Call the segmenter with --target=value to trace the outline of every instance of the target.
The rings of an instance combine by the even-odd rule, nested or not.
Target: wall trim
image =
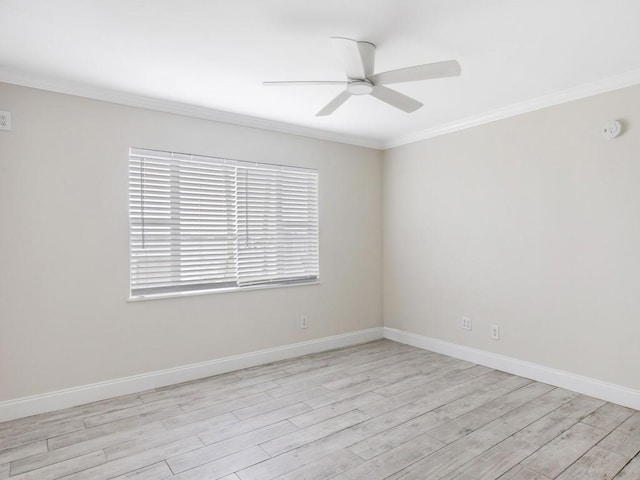
[[[179,383],[300,356],[364,343],[384,338],[528,378],[632,408],[640,411],[640,391],[580,375],[490,352],[388,327],[377,327],[368,329],[311,340],[208,361],[101,382],[0,402],[0,422],[48,412]]]
[[[384,327],[384,338],[409,345],[471,362],[573,391],[638,410],[640,410],[640,391],[580,375],[560,370],[502,355],[449,342],[393,328]]]
[[[382,149],[382,141],[374,139],[325,130],[240,114],[137,94],[125,92],[78,82],[31,74],[19,73],[9,69],[0,68],[0,82],[59,93],[162,112],[181,115],[235,125],[301,136],[376,149]]]
[[[553,106],[640,84],[640,68],[626,73],[570,88],[486,112],[465,118],[446,124],[433,127],[407,135],[394,138],[382,143],[384,150],[400,146],[485,124]]]
[[[376,327],[368,329],[331,336],[222,358],[173,368],[65,389],[47,393],[0,402],[0,422],[67,408],[118,396],[136,393],[151,389],[211,376],[285,359],[365,343],[383,338],[383,327]]]

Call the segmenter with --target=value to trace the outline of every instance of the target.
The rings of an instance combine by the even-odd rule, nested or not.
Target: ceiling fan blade
[[[461,74],[461,68],[459,63],[454,60],[446,61],[403,68],[371,75],[369,78],[375,85],[383,85],[396,83],[416,81],[446,77],[457,76]]]
[[[347,85],[347,81],[269,81],[267,82],[263,82],[263,86],[286,86],[309,85]]]
[[[412,112],[423,106],[423,104],[414,99],[389,88],[378,86],[374,86],[372,92],[369,94],[376,98],[408,113]]]
[[[364,79],[373,73],[375,57],[375,45],[369,42],[358,41],[342,37],[331,37],[333,45],[342,63],[348,77],[354,79]]]
[[[348,100],[351,95],[348,91],[345,90],[328,103],[325,107],[316,114],[316,116],[324,116],[328,115],[332,113],[339,107]]]

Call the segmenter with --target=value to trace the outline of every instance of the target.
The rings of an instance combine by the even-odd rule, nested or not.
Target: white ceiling
[[[228,119],[241,123],[242,115],[269,120],[261,125],[281,126],[278,122],[335,133],[337,138],[352,139],[354,143],[387,146],[451,127],[500,116],[543,97],[550,103],[631,83],[640,83],[640,0],[321,0],[317,1],[287,0],[0,0],[0,80],[105,98],[105,91],[139,95],[198,107],[199,116],[229,111]],[[344,80],[344,72],[332,49],[329,36],[344,36],[377,44],[376,72],[456,58],[462,66],[462,77],[399,84],[392,87],[423,102],[426,106],[408,115],[368,96],[354,97],[329,117],[315,117],[315,113],[342,90],[340,86],[262,87],[262,80]]]

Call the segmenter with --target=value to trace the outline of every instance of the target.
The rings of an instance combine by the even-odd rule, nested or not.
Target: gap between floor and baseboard
[[[580,375],[560,370],[502,355],[445,341],[393,328],[384,327],[384,338],[460,359],[562,388],[635,409],[640,411],[640,391]]]
[[[626,387],[481,350],[389,327],[378,327],[369,329],[321,338],[169,369],[143,374],[0,402],[0,422],[58,410],[123,395],[132,394],[151,389],[198,379],[299,356],[360,344],[384,338],[464,360],[598,398],[621,405],[640,410],[640,392]]]

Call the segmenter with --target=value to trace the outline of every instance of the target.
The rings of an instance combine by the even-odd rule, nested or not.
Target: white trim
[[[383,143],[383,150],[439,136],[526,113],[557,105],[592,96],[640,84],[640,68],[623,74],[607,78],[590,83],[581,85],[489,111],[410,134],[393,138]]]
[[[179,292],[164,293],[162,294],[129,296],[126,302],[134,302],[154,300],[159,300],[171,298],[176,298],[192,296],[206,295],[224,293],[233,293],[246,291],[294,287],[316,285],[322,285],[321,280],[317,280],[293,283],[278,283],[224,288]]]
[[[76,82],[31,74],[21,73],[0,67],[0,82],[12,84],[152,110],[272,131],[383,150],[454,132],[580,99],[640,84],[640,68],[622,74],[585,84],[468,117],[447,124],[435,126],[415,133],[399,136],[386,140],[368,138],[328,131],[223,111],[104,88]]]
[[[632,408],[640,411],[640,391],[580,375],[552,368],[506,356],[445,341],[397,329],[384,327],[384,338],[471,362],[573,391]]]
[[[0,422],[61,409],[114,397],[211,376],[263,364],[318,352],[340,348],[381,339],[383,330],[382,326],[283,346],[158,371],[75,387],[47,393],[0,402]]]
[[[301,136],[381,150],[383,141],[373,139],[297,125],[245,115],[217,110],[205,107],[129,93],[72,81],[31,74],[18,73],[9,69],[0,68],[0,82],[76,96],[168,113],[215,121],[224,123]]]

